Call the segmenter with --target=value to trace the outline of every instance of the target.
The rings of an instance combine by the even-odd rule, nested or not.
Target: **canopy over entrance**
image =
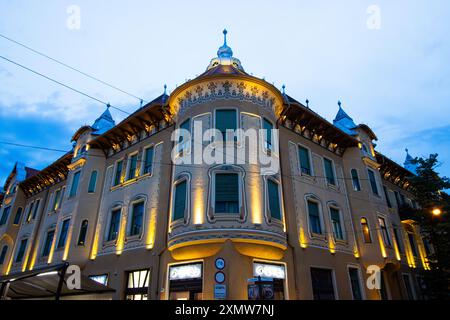
[[[101,284],[93,280],[86,276],[81,275],[81,289],[69,289],[67,286],[67,278],[71,275],[66,273],[69,263],[64,263],[56,265],[11,275],[0,277],[0,299],[36,299],[53,298],[58,301],[61,297],[70,296],[75,296],[93,294],[102,294],[116,291],[107,286]]]

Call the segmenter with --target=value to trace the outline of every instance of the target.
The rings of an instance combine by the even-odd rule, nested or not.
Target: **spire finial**
[[[167,90],[167,86],[165,83],[164,85],[164,95],[166,95]]]
[[[284,96],[285,94],[285,89],[286,87],[284,83],[282,86],[282,92]]]
[[[406,153],[408,154],[409,153],[409,149],[407,148],[405,148]]]
[[[338,106],[341,108],[342,103],[340,102],[342,101],[338,100]]]
[[[227,39],[226,39],[228,31],[225,29],[223,30],[224,38],[224,45],[227,45]]]
[[[108,110],[111,106],[110,103],[107,103],[107,108]]]
[[[305,103],[306,101],[306,106],[309,107],[309,99],[306,99]]]

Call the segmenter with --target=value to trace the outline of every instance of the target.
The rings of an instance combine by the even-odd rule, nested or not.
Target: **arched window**
[[[6,245],[4,245],[0,254],[0,264],[1,266],[4,262],[6,257],[7,249],[8,251],[8,246]]]
[[[83,220],[81,224],[78,240],[77,245],[80,246],[84,246],[85,244],[86,237],[87,233],[88,225],[88,220]]]
[[[363,236],[365,243],[370,243],[372,242],[370,232],[369,226],[366,218],[361,218],[361,220],[360,220]]]
[[[88,189],[88,193],[94,193],[96,188],[97,174],[99,173],[95,170],[91,172],[89,183]]]

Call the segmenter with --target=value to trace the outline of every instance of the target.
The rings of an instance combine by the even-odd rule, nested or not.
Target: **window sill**
[[[150,172],[125,181],[117,185],[112,186],[110,189],[110,191],[114,191],[123,187],[125,187],[131,185],[140,181],[146,178],[149,178],[153,176],[153,172]]]

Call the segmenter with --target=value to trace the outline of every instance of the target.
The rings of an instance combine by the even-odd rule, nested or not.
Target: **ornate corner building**
[[[426,255],[431,250],[422,240],[419,226],[399,208],[417,207],[408,179],[415,171],[408,153],[404,168],[375,150],[376,135],[366,124],[357,125],[341,106],[332,124],[305,105],[297,101],[264,80],[247,74],[227,43],[225,31],[225,42],[204,73],[176,88],[170,95],[164,93],[116,125],[108,109],[90,126],[83,126],[72,137],[73,149],[40,172],[17,162],[6,182],[0,210],[0,281],[2,297],[14,299],[49,298],[56,294],[67,299],[252,299],[261,294],[256,288],[259,280],[270,286],[273,299],[422,299],[420,273],[428,268]],[[183,129],[193,134],[199,126],[202,130],[249,129],[277,129],[277,134],[264,135],[257,155],[268,159],[280,169],[265,175],[263,165],[246,161],[218,164],[176,162],[192,157],[203,150],[204,139],[171,139],[176,129]],[[234,160],[239,160],[240,150],[259,141],[242,135],[225,142],[227,148],[233,150]],[[81,269],[81,288],[67,289],[68,268],[75,265]],[[373,265],[381,269],[380,286],[373,288],[367,285]]]

